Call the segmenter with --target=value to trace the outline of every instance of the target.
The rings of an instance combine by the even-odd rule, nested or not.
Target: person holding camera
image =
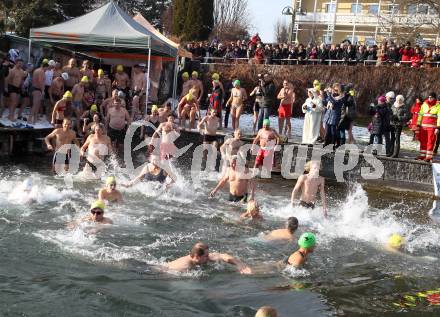
[[[258,130],[261,130],[263,126],[263,119],[269,119],[270,112],[270,108],[271,108],[276,96],[276,89],[272,79],[271,79],[270,75],[266,73],[263,77],[263,79],[259,81],[262,93],[262,101],[260,110],[258,118]]]

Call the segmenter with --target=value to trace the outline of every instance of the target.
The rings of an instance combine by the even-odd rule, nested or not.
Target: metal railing
[[[440,62],[426,62],[422,61],[418,62],[408,61],[394,61],[388,60],[384,61],[374,60],[358,60],[336,59],[323,59],[325,60],[317,59],[268,59],[258,60],[254,57],[250,58],[236,58],[214,57],[205,57],[201,58],[195,58],[201,61],[202,64],[229,64],[233,65],[240,64],[246,64],[250,63],[255,64],[278,65],[330,65],[353,65],[376,66],[399,66],[403,65],[408,67],[414,64],[418,66],[429,65],[438,69]]]

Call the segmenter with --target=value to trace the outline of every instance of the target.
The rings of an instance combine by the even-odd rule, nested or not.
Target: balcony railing
[[[336,13],[336,25],[346,25],[351,26],[355,23],[358,25],[375,26],[381,23],[392,23],[395,25],[404,25],[408,26],[415,25],[433,25],[438,19],[436,16],[424,14],[413,14],[409,15],[405,14],[393,14],[395,15],[387,14],[374,15],[368,14],[350,14],[344,13],[342,14]],[[298,22],[304,24],[328,24],[333,18],[333,13],[307,13],[306,15],[297,15]]]

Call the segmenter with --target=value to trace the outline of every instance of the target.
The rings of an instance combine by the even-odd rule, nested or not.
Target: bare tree
[[[286,43],[288,42],[289,32],[289,28],[287,24],[281,20],[279,20],[275,23],[274,28],[275,38],[278,43]]]
[[[249,17],[248,4],[247,0],[214,0],[214,34],[218,37],[232,36],[236,34],[231,34],[231,32],[237,32],[236,36],[242,36],[247,33],[250,27],[250,21]]]

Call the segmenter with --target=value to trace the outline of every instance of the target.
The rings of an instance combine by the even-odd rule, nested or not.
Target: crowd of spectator
[[[318,45],[312,44],[307,45],[282,43],[274,44],[264,44],[257,33],[249,40],[239,40],[225,43],[215,39],[209,42],[188,43],[185,48],[193,54],[194,59],[199,60],[203,63],[230,63],[228,62],[284,65],[295,64],[330,64],[335,63],[377,65],[389,64],[398,65],[407,65],[413,67],[428,67],[437,66],[440,61],[440,47],[421,47],[417,45],[413,46],[408,41],[402,45],[389,41],[374,45],[353,44],[347,40],[339,44],[323,44]]]

